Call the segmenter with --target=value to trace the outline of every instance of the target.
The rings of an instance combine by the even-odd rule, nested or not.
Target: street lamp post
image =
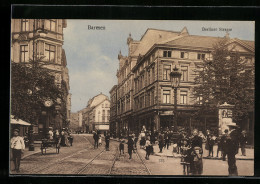
[[[34,151],[34,137],[33,132],[34,134],[33,125],[34,124],[31,124],[29,130],[28,138],[29,140],[29,151]],[[33,24],[33,57],[32,55],[33,62],[32,67],[34,67],[35,57],[35,36],[34,38],[35,34],[35,19],[32,21],[34,21]],[[34,85],[32,89],[32,94],[34,94]],[[35,115],[34,117],[34,122],[35,120]]]
[[[170,74],[171,85],[174,90],[174,131],[177,131],[177,88],[179,87],[180,81],[182,75],[181,72],[178,71],[178,67],[177,69],[175,64],[175,67],[171,73]]]

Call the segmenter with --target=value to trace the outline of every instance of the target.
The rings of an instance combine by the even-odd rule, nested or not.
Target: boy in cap
[[[20,169],[20,165],[21,155],[23,152],[25,148],[24,140],[23,137],[19,136],[19,129],[14,129],[13,134],[13,138],[12,136],[10,143],[11,141],[11,147],[15,169],[11,171],[13,171],[20,172],[19,167]]]

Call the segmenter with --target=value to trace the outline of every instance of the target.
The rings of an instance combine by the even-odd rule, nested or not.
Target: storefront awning
[[[31,124],[20,119],[18,119],[18,120],[13,118],[13,116],[11,116],[11,120],[10,123],[13,124],[19,125],[30,126]]]

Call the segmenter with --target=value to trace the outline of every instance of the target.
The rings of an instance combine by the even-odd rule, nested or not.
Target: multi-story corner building
[[[61,128],[68,125],[70,117],[70,112],[71,100],[69,90],[70,90],[69,83],[69,77],[65,52],[62,48],[64,40],[63,29],[67,27],[67,21],[63,19],[12,19],[11,24],[11,61],[19,63],[27,63],[30,61],[35,61],[44,63],[44,67],[48,68],[55,77],[55,81],[58,86],[64,88],[63,91],[65,91],[63,102],[64,103],[60,103],[60,101],[55,102],[51,107],[41,107],[42,113],[38,120],[38,126],[34,128],[34,132],[43,135],[49,126],[60,129]],[[58,113],[54,113],[54,111],[58,111]]]
[[[109,91],[110,95],[110,133],[112,133],[114,137],[115,136],[117,135],[119,131],[118,126],[119,128],[117,118],[117,85],[114,85],[112,89]]]
[[[192,118],[191,114],[199,108],[201,100],[197,99],[193,96],[194,78],[198,75],[199,69],[199,64],[205,59],[212,60],[212,55],[213,45],[224,38],[214,37],[189,35],[188,31],[185,27],[182,31],[177,32],[153,29],[148,29],[142,37],[140,41],[134,41],[130,36],[127,41],[129,48],[128,56],[123,56],[119,53],[119,69],[117,73],[118,81],[118,103],[117,120],[120,127],[124,127],[131,132],[140,132],[142,126],[145,125],[146,129],[153,131],[173,127],[174,94],[170,80],[170,73],[173,69],[176,66],[182,74],[180,85],[177,91],[177,106],[179,117],[178,126],[183,126],[204,128],[218,125],[217,116],[205,117],[205,122],[197,122]],[[234,48],[241,54],[241,58],[245,59],[250,63],[254,63],[254,57],[255,53],[253,41],[245,41],[236,38],[232,39],[228,37],[229,41],[229,47]],[[126,109],[126,99],[130,98],[130,109]],[[131,81],[130,90],[125,85],[127,81]],[[250,127],[253,128],[253,122],[250,122]]]
[[[102,131],[107,131],[109,130],[110,114],[110,102],[109,98],[105,95],[101,93],[100,94],[96,96],[89,100],[86,108],[82,110],[82,119],[86,132],[99,131],[104,132]]]

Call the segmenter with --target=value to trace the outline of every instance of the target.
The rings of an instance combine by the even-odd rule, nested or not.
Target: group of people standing
[[[102,137],[100,132],[98,131],[93,131],[94,147],[94,149],[97,148],[102,145]],[[105,144],[106,151],[110,151],[109,150],[110,134],[108,132],[104,132],[105,141],[106,145]]]
[[[62,129],[60,132],[58,129],[53,132],[53,131],[52,127],[49,127],[49,131],[48,134],[47,139],[52,140],[56,142],[59,142],[61,146],[72,146],[73,142],[73,138],[69,130],[67,129],[69,128],[62,128]]]

